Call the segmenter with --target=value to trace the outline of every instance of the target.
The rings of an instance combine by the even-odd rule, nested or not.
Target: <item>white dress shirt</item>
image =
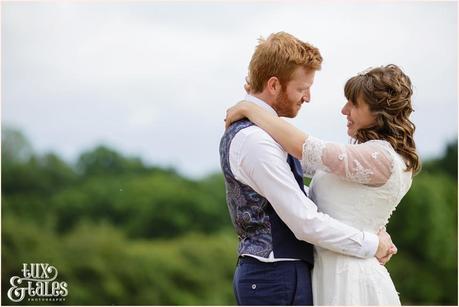
[[[253,125],[238,132],[234,137],[230,145],[229,154],[229,161],[231,170],[237,180],[249,186],[268,200],[277,214],[294,234],[296,238],[335,252],[363,258],[369,258],[375,256],[379,242],[378,237],[372,233],[361,231],[336,220],[325,214],[318,212],[317,207],[300,189],[287,162],[288,153],[266,132],[257,126]],[[263,101],[248,94],[244,99],[267,109],[277,115],[274,109]],[[268,258],[249,255],[265,262],[270,262],[295,259],[279,259],[271,252]]]

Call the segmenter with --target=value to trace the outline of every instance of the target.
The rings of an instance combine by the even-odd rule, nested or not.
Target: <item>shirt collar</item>
[[[244,100],[251,102],[267,110],[274,115],[278,116],[277,112],[268,104],[264,101],[256,97],[249,94],[247,94]]]

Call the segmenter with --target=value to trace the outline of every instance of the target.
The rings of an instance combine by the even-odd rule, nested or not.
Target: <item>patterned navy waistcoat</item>
[[[298,240],[292,232],[278,216],[267,199],[255,192],[251,187],[236,180],[230,168],[229,157],[229,150],[231,142],[235,135],[241,130],[254,124],[247,120],[241,120],[231,125],[225,132],[220,143],[220,160],[225,180],[226,192],[226,199],[231,219],[239,238],[239,245],[238,254],[249,254],[267,258],[272,251],[275,258],[292,258],[304,260],[313,265],[313,252],[312,245],[306,242]],[[300,189],[304,192],[302,172],[300,162],[296,159],[289,155],[288,162],[298,184]]]

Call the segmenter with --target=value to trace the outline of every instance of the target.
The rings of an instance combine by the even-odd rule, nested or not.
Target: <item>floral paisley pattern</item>
[[[229,147],[232,140],[236,133],[243,129],[254,125],[246,119],[233,124],[230,128],[226,130],[220,144],[220,152],[221,164],[225,180],[226,188],[226,199],[232,222],[239,238],[239,246],[238,255],[248,254],[264,258],[276,257],[274,258],[301,259],[313,264],[313,247],[308,243],[297,239],[293,233],[283,221],[281,220],[268,200],[256,192],[249,186],[242,183],[235,179],[234,175],[231,170],[229,159]],[[286,161],[298,184],[300,189],[303,189],[302,170],[299,161],[295,160],[289,155]]]
[[[233,136],[239,131],[252,125],[250,121],[245,120],[231,126],[225,134],[221,141],[220,148],[221,165],[224,174],[230,174],[225,176],[226,188],[227,192],[226,197],[231,219],[238,235],[240,242],[238,252],[239,254],[249,254],[267,258],[273,249],[270,221],[269,223],[269,217],[266,213],[266,206],[270,204],[266,199],[254,191],[251,187],[242,184],[235,179],[231,171],[229,161],[229,146]]]

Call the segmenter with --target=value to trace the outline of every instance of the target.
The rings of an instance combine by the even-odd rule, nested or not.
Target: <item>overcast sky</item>
[[[160,2],[64,2],[3,2],[1,15],[2,89],[2,124],[18,128],[25,133],[37,152],[55,151],[68,161],[74,161],[82,151],[90,149],[99,144],[105,144],[125,154],[140,156],[147,163],[174,167],[187,176],[199,177],[219,169],[218,147],[226,108],[244,97],[243,86],[248,64],[259,36],[268,36],[271,32],[286,31],[318,47],[324,58],[323,68],[316,76],[311,103],[303,106],[300,115],[291,122],[312,135],[331,141],[348,142],[345,118],[339,112],[344,103],[343,86],[348,78],[370,66],[397,64],[410,76],[414,85],[414,121],[417,127],[415,138],[422,157],[427,158],[441,154],[447,141],[457,137],[457,2],[299,2]]]

